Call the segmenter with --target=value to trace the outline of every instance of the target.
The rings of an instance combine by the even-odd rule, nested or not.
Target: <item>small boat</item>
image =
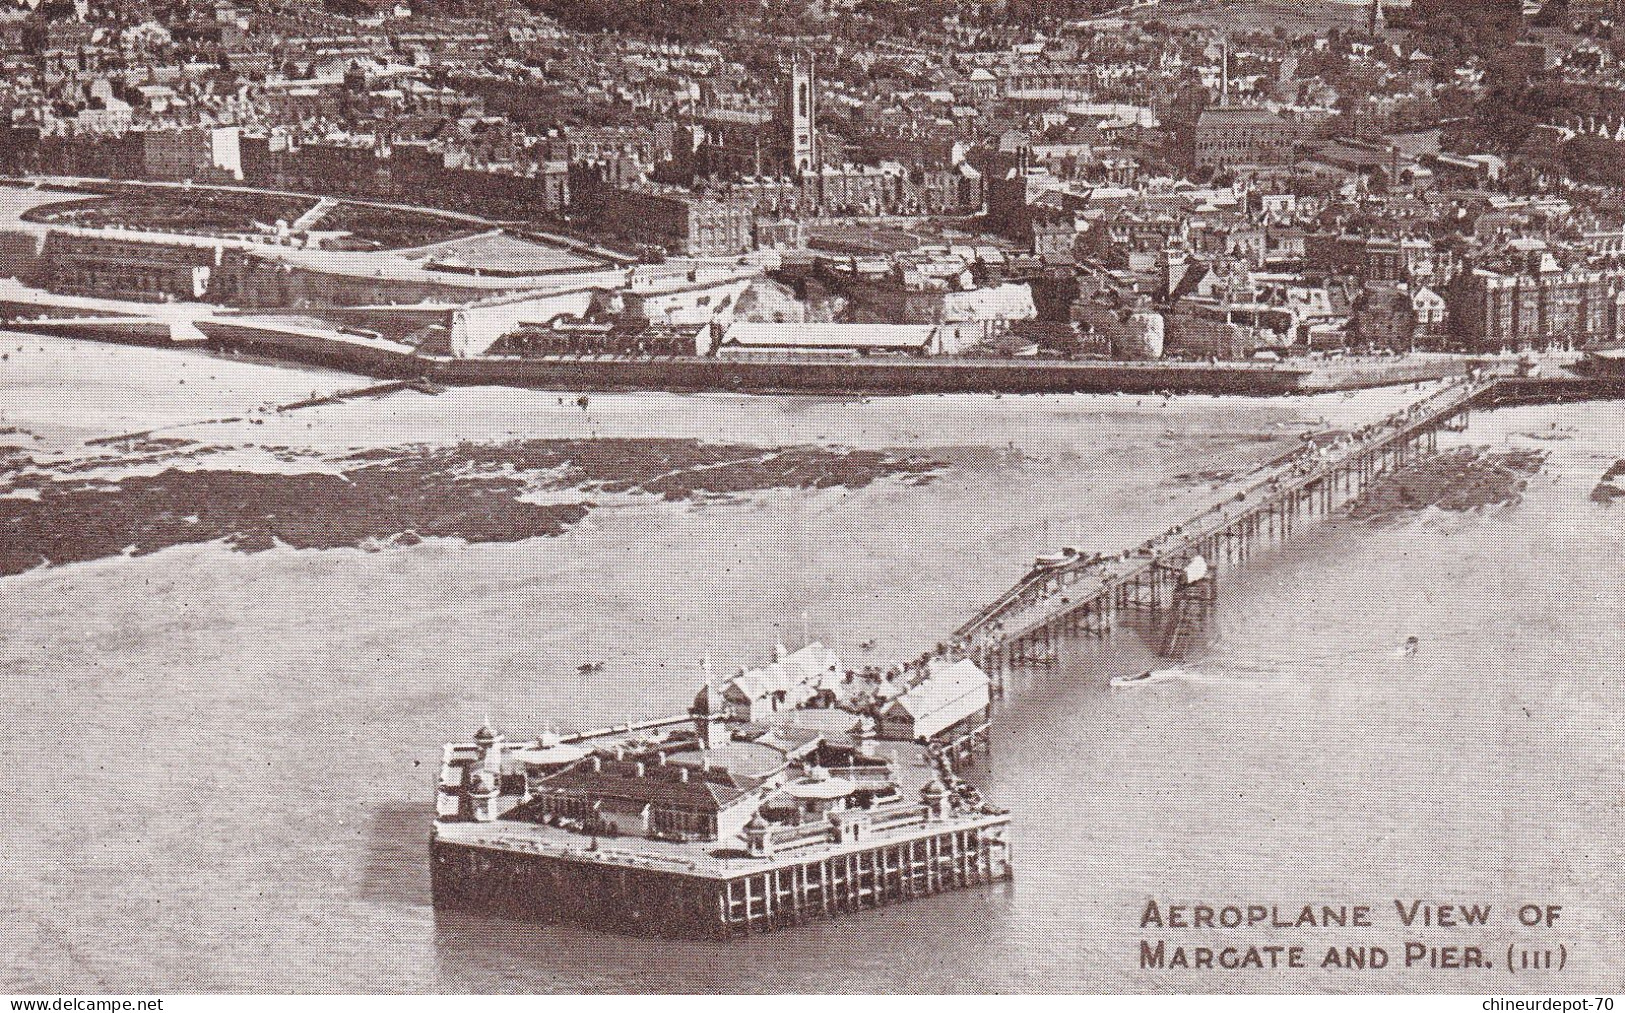
[[[594,674],[600,672],[604,669],[604,661],[587,661],[578,666],[577,673],[583,675]]]
[[[859,645],[860,649],[867,651],[873,649],[876,645],[876,640],[873,638],[862,641]]]
[[[1060,552],[1041,554],[1036,557],[1034,565],[1036,569],[1048,569],[1067,565],[1078,560],[1079,552],[1075,547],[1065,547]]]
[[[1112,678],[1109,683],[1112,688],[1121,688],[1178,680],[1184,672],[1183,668],[1175,667],[1147,670],[1137,674],[1120,676]]]
[[[1110,681],[1110,685],[1115,688],[1129,686],[1148,681],[1153,677],[1153,670],[1146,670],[1138,674],[1113,677]]]

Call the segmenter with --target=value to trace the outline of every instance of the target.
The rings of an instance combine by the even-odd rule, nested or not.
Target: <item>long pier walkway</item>
[[[1437,448],[1437,432],[1479,404],[1493,403],[1502,378],[1453,384],[1381,422],[1365,427],[1330,446],[1311,443],[1261,470],[1252,485],[1141,545],[1116,556],[1085,556],[1035,569],[955,631],[954,647],[989,672],[1001,692],[1007,669],[1019,663],[1055,663],[1059,640],[1068,633],[1105,634],[1125,609],[1209,608],[1216,594],[1213,574],[1244,563],[1260,546],[1285,537],[1315,514],[1325,515],[1357,496],[1378,476]],[[1207,575],[1192,582],[1186,569],[1201,555]]]

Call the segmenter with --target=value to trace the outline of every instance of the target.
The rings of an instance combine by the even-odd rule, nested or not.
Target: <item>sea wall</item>
[[[1299,391],[1305,372],[1297,369],[1162,364],[1142,367],[1101,363],[904,359],[738,361],[700,358],[665,359],[449,359],[426,361],[425,375],[442,383],[480,385],[496,384],[553,389],[586,390],[652,389],[679,392],[734,391],[748,393],[891,394],[959,393],[1112,393],[1153,394],[1163,392],[1256,395],[1284,394]]]
[[[1438,380],[1446,377],[1465,375],[1473,365],[1469,360],[1438,357],[1407,361],[1340,360],[1318,365],[1304,378],[1303,386],[1307,391],[1345,390]]]
[[[1492,390],[1483,407],[1492,408],[1574,401],[1625,399],[1625,373],[1619,376],[1541,377],[1504,377]]]
[[[292,330],[229,323],[221,321],[202,321],[197,326],[207,337],[210,347],[219,350],[249,353],[279,360],[336,369],[388,379],[413,379],[427,374],[426,362],[409,353],[392,348],[360,341],[344,341]]]
[[[196,323],[212,347],[390,379],[423,378],[450,385],[499,385],[554,390],[587,391],[661,390],[679,393],[728,392],[761,394],[892,395],[947,393],[1063,393],[1190,394],[1270,396],[1363,388],[1436,379],[1464,372],[1464,361],[1444,359],[1417,363],[1344,363],[1333,369],[1284,364],[1158,362],[1153,364],[1045,360],[857,357],[825,358],[726,359],[702,357],[618,358],[463,358],[415,354],[399,343],[370,343],[249,320],[204,319]],[[73,336],[115,341],[152,343],[153,329],[132,323],[129,334],[119,334],[116,327],[101,325]],[[7,323],[12,329],[30,330],[33,322],[23,319]]]

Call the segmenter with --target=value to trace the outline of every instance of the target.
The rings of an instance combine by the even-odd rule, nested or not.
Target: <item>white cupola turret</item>
[[[478,822],[494,822],[497,818],[497,801],[500,796],[500,777],[496,772],[484,768],[471,772],[469,786],[469,795],[473,819]]]

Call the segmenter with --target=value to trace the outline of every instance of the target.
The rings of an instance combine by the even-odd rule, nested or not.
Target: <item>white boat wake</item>
[[[1300,681],[1280,669],[1254,671],[1245,669],[1229,671],[1206,670],[1187,666],[1174,666],[1114,677],[1108,682],[1112,689],[1131,689],[1162,685],[1179,684],[1261,691],[1290,687]]]

